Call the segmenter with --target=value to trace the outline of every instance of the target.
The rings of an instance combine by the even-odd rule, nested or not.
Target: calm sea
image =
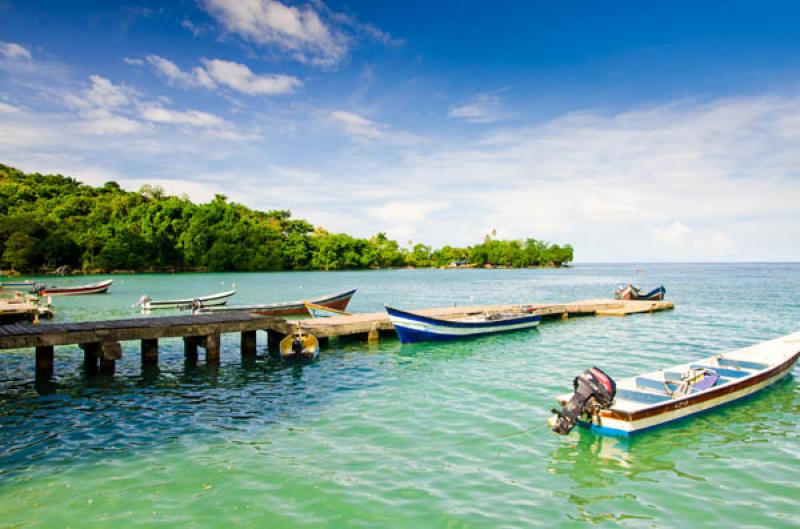
[[[414,270],[248,274],[116,275],[109,295],[56,299],[57,321],[128,317],[137,313],[130,306],[145,292],[155,299],[219,292],[235,284],[237,303],[280,301],[357,288],[351,311],[378,311],[386,303],[408,308],[506,302],[550,302],[609,297],[616,284],[636,280],[646,287],[664,284],[678,307],[672,312],[617,318],[581,318],[545,323],[537,330],[455,343],[402,346],[392,337],[372,346],[356,341],[334,340],[315,363],[288,366],[267,356],[264,336],[259,336],[259,359],[243,366],[236,336],[224,337],[221,367],[185,366],[180,341],[162,341],[160,374],[143,378],[139,368],[138,343],[128,343],[114,378],[83,378],[79,348],[57,348],[55,391],[42,395],[35,390],[32,351],[0,353],[0,527],[301,527],[436,528],[573,527],[583,523],[611,527],[800,527],[800,386],[793,376],[743,403],[623,442],[578,429],[565,438],[550,433],[545,424],[556,395],[569,389],[573,376],[595,364],[618,378],[732,349],[800,330],[800,265],[585,265],[559,270]],[[64,278],[58,283],[85,283],[88,278]]]

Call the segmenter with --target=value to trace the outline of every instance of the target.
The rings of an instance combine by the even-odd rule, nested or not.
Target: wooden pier
[[[529,311],[533,314],[541,315],[543,319],[563,319],[576,316],[624,316],[634,314],[657,312],[674,308],[674,303],[667,301],[626,301],[601,299],[579,301],[562,304],[488,305],[423,309],[414,311],[428,316],[443,318],[456,318],[490,312],[516,312]],[[365,335],[393,331],[393,327],[386,312],[379,312],[306,320],[302,321],[302,328],[320,338],[328,338],[336,336]],[[271,329],[283,334],[290,333],[295,322],[275,321]]]
[[[49,379],[54,373],[54,346],[79,345],[84,352],[84,365],[87,373],[114,374],[116,360],[122,357],[121,341],[141,341],[141,364],[143,369],[154,368],[158,363],[158,340],[164,338],[183,338],[185,355],[188,361],[197,362],[199,349],[205,349],[205,361],[212,366],[220,362],[222,334],[241,333],[241,353],[243,358],[256,357],[257,330],[268,331],[268,348],[275,352],[281,338],[291,333],[299,322],[276,317],[254,315],[246,312],[225,313],[178,316],[137,318],[75,323],[33,325],[27,324],[0,325],[0,349],[36,348],[36,379]],[[436,317],[457,317],[490,312],[526,311],[548,319],[564,319],[574,316],[621,316],[640,313],[650,313],[674,308],[673,302],[596,300],[588,300],[562,304],[507,305],[493,305],[424,309],[417,312]],[[385,312],[314,319],[298,320],[303,329],[319,338],[324,345],[331,336],[355,336],[373,340],[378,339],[381,332],[393,332],[392,324]]]

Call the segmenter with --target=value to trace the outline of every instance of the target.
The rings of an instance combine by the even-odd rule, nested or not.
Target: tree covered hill
[[[254,271],[269,270],[329,270],[410,266],[421,267],[446,265],[453,261],[468,261],[477,265],[512,266],[560,266],[573,260],[573,251],[570,245],[561,246],[531,239],[504,241],[487,236],[483,243],[464,248],[446,246],[435,250],[423,244],[416,244],[409,251],[381,233],[367,239],[329,232],[300,219],[293,219],[288,210],[257,211],[229,201],[222,194],[205,204],[195,204],[186,197],[167,196],[159,187],[144,186],[139,192],[124,191],[116,182],[107,182],[103,187],[93,187],[61,175],[27,174],[0,163],[0,266],[20,272],[50,271],[66,266],[77,271],[166,270]]]

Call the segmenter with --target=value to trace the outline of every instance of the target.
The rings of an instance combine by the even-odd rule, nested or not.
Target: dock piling
[[[241,334],[241,353],[243,358],[250,357],[255,357],[257,352],[257,336],[256,331],[242,331]]]
[[[54,373],[54,346],[36,346],[36,378],[40,380],[50,379]]]
[[[206,351],[206,363],[213,365],[219,364],[220,360],[221,337],[220,333],[213,333],[206,336],[204,344]]]
[[[155,338],[151,339],[141,339],[141,362],[142,368],[155,367],[158,365],[158,339]]]
[[[184,353],[186,361],[193,364],[197,363],[198,357],[198,337],[192,336],[183,336],[184,346]]]
[[[274,330],[268,330],[267,333],[268,344],[268,348],[271,353],[275,353],[279,352],[280,344],[281,341],[286,335],[280,333]]]

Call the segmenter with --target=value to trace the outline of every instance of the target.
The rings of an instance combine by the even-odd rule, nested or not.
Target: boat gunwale
[[[625,411],[612,408],[600,410],[599,414],[601,418],[610,418],[630,422],[666,413],[682,408],[691,406],[726,395],[733,393],[771,378],[782,371],[790,370],[800,356],[799,350],[782,362],[764,370],[754,372],[744,377],[695,394],[691,394],[665,402],[655,403],[635,411]]]
[[[204,301],[213,301],[226,298],[231,297],[237,293],[237,290],[233,290],[202,296],[189,299],[171,300],[152,300],[147,302],[148,307],[167,305],[191,305],[195,300]]]
[[[541,315],[527,314],[511,318],[481,322],[465,322],[453,320],[442,319],[411,312],[404,311],[387,305],[383,305],[390,317],[402,318],[419,323],[434,325],[453,328],[486,328],[496,326],[509,326],[523,323],[540,322],[542,319]],[[393,326],[397,324],[392,320]]]
[[[238,305],[230,305],[224,308],[218,307],[209,307],[205,310],[216,312],[272,310],[277,309],[292,309],[297,308],[305,310],[305,303],[309,302],[317,304],[336,301],[346,298],[351,297],[356,293],[357,289],[353,289],[348,291],[340,293],[321,296],[307,300],[300,300],[274,303],[270,304]]]

